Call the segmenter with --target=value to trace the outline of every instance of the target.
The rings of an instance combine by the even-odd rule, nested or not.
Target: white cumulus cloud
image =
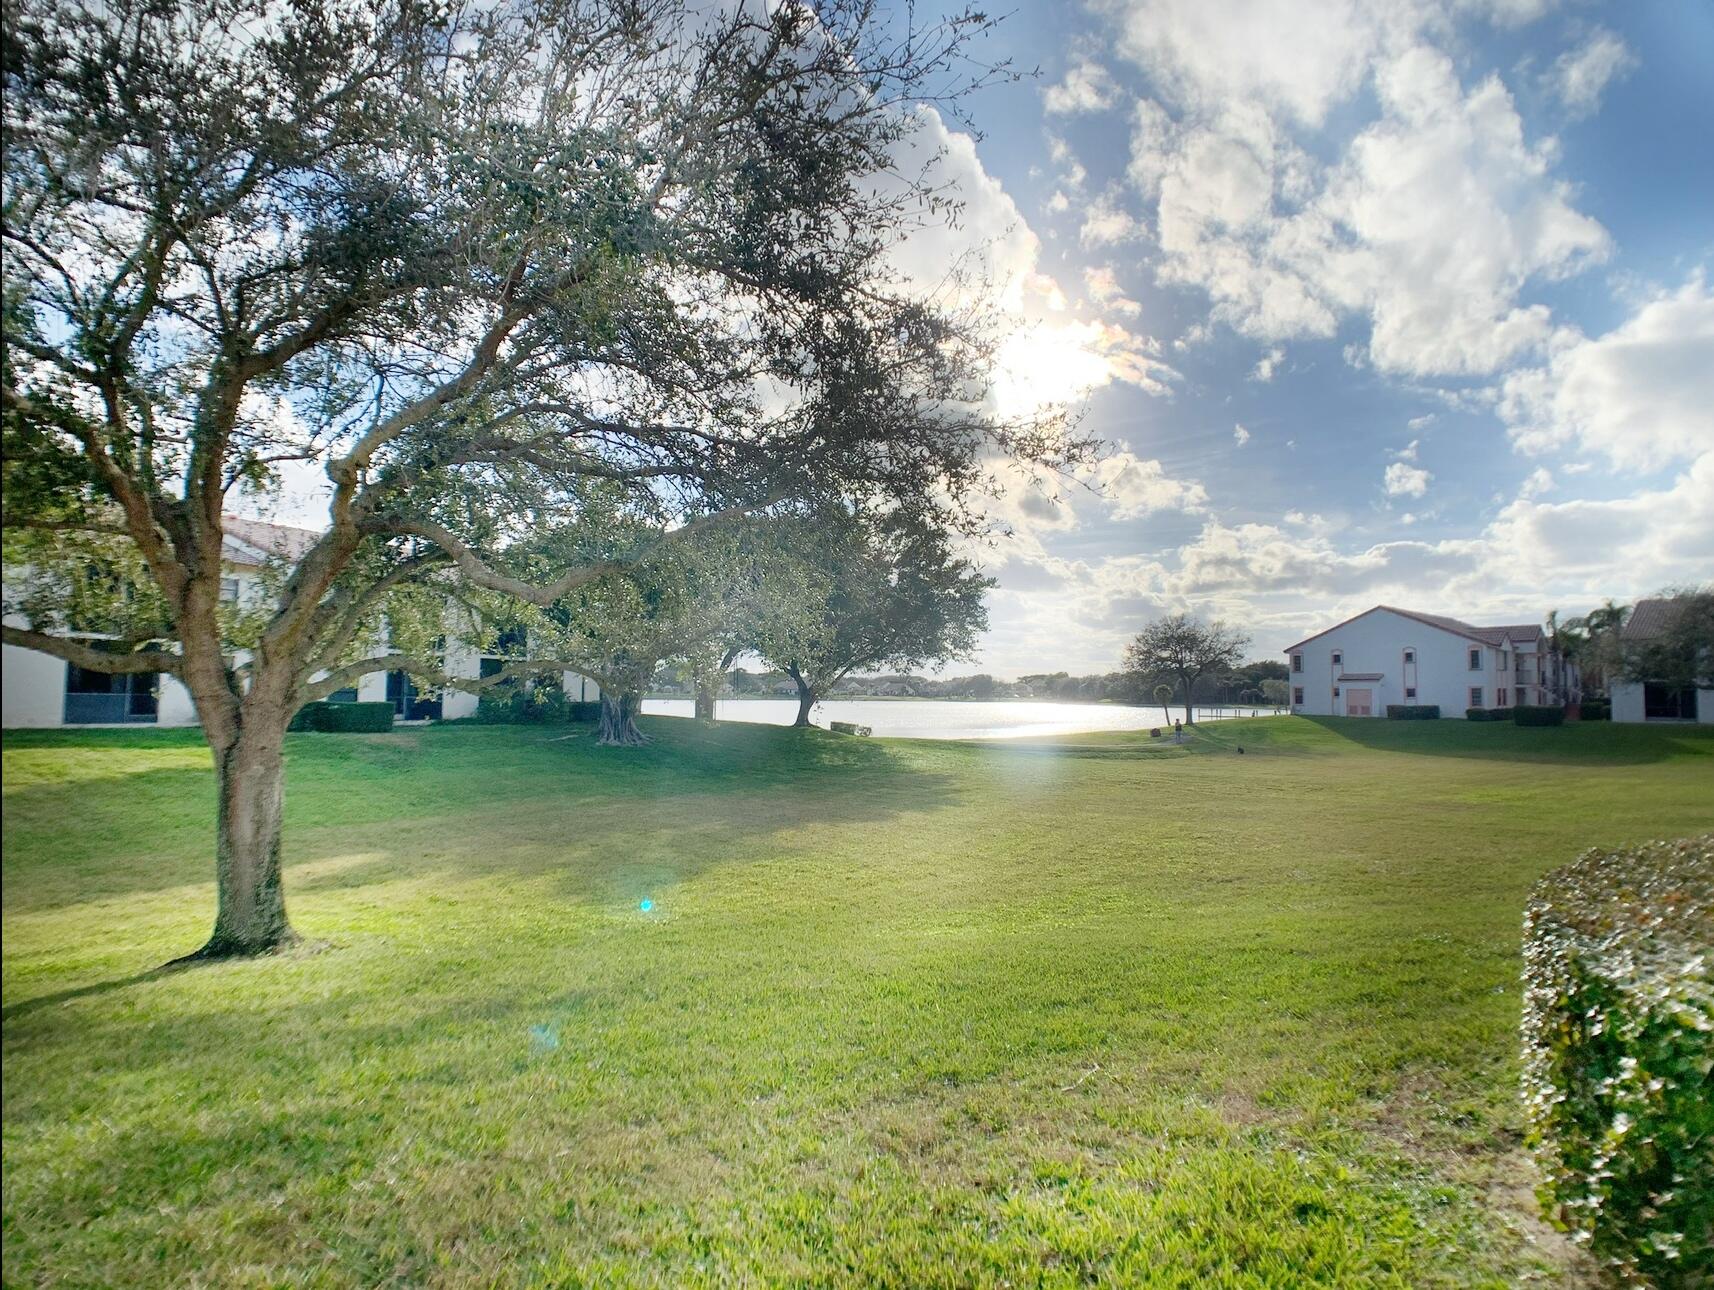
[[[1569,446],[1603,454],[1619,468],[1651,470],[1714,450],[1714,292],[1700,273],[1677,290],[1648,299],[1620,327],[1591,339],[1570,328],[1559,333],[1547,364],[1514,372],[1503,382],[1500,409],[1516,443],[1528,453]]]
[[[1069,67],[1063,79],[1045,90],[1043,96],[1044,107],[1049,114],[1073,114],[1099,112],[1111,106],[1117,99],[1118,89],[1105,66],[1087,58],[1080,58]]]
[[[1411,465],[1404,461],[1395,461],[1386,467],[1383,480],[1386,493],[1390,496],[1400,496],[1421,497],[1426,493],[1433,476],[1427,469]]]

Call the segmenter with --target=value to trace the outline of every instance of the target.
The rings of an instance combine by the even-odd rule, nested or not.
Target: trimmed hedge
[[[474,718],[476,722],[484,724],[562,724],[574,722],[596,722],[600,717],[600,701],[570,701],[558,686],[539,685],[530,689],[507,685],[500,694],[491,689],[480,696]]]
[[[1586,699],[1580,704],[1580,719],[1584,721],[1610,721],[1612,717],[1611,699],[1590,700]]]
[[[1513,721],[1520,726],[1561,726],[1566,716],[1563,707],[1547,705],[1517,705],[1512,710]]]
[[[1468,720],[1494,722],[1511,720],[1511,709],[1505,708],[1468,708],[1465,715]]]
[[[1525,913],[1524,1094],[1536,1157],[1545,1179],[1539,1193],[1546,1213],[1623,1279],[1666,1286],[1714,1284],[1714,1007],[1714,834],[1610,852],[1592,851],[1535,884]]]
[[[335,733],[380,733],[392,731],[394,722],[394,706],[389,702],[341,702],[321,701],[304,705],[294,717],[289,727],[292,731]]]
[[[1397,720],[1438,720],[1440,716],[1440,709],[1438,705],[1386,705],[1386,718]]]

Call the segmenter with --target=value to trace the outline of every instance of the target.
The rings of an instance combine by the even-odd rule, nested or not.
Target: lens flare
[[[639,907],[641,911],[646,913],[652,911],[654,904],[653,899],[645,898],[640,901]]]

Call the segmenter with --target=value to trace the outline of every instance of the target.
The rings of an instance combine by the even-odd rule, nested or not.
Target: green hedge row
[[[1386,715],[1388,719],[1401,720],[1437,720],[1441,717],[1439,705],[1386,705]]]
[[[529,689],[508,685],[499,692],[491,689],[480,696],[474,719],[482,724],[562,724],[570,722],[593,722],[599,719],[600,701],[570,701],[558,686],[539,686]]]
[[[1714,1285],[1714,975],[1714,835],[1608,852],[1593,851],[1536,883],[1525,916],[1524,1091],[1534,1149],[1545,1180],[1540,1192],[1545,1211],[1621,1278],[1664,1286]]]
[[[394,706],[389,702],[337,702],[321,701],[304,705],[293,718],[289,729],[301,732],[350,733],[374,733],[392,731],[394,720]]]
[[[1508,721],[1512,719],[1511,708],[1468,708],[1465,715],[1468,720],[1492,722],[1501,721]]]
[[[1611,703],[1609,699],[1590,700],[1586,699],[1580,704],[1580,719],[1586,721],[1610,721],[1612,713]]]
[[[1564,724],[1565,714],[1563,707],[1548,705],[1517,705],[1512,710],[1513,721],[1520,726],[1558,726]]]

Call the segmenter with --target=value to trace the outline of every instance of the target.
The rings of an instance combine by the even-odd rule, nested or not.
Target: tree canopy
[[[1193,692],[1197,679],[1210,672],[1230,670],[1238,666],[1250,637],[1218,620],[1205,624],[1181,612],[1160,619],[1146,626],[1126,648],[1125,665],[1140,681],[1160,677],[1173,678],[1183,689],[1186,724],[1194,722]]]
[[[787,606],[762,624],[755,649],[767,661],[792,676],[800,695],[799,725],[807,724],[813,703],[843,677],[856,670],[905,669],[969,656],[987,623],[984,593],[993,583],[956,551],[946,530],[900,511],[877,519],[826,513],[786,527],[799,558],[809,566],[811,605]]]
[[[170,673],[189,689],[222,779],[216,853],[221,908],[207,954],[255,952],[290,940],[278,874],[283,731],[295,708],[351,677],[416,596],[493,594],[542,608],[566,601],[735,519],[847,506],[897,511],[926,529],[975,522],[973,496],[993,463],[1010,457],[1065,468],[1091,451],[1058,414],[1002,421],[984,403],[989,349],[979,312],[954,313],[897,274],[888,253],[911,226],[955,217],[957,198],[893,163],[921,119],[912,106],[987,76],[962,51],[988,21],[975,13],[897,32],[861,1],[703,9],[680,0],[528,0],[508,6],[389,0],[335,6],[21,0],[8,8],[4,108],[4,490],[9,596],[5,640],[100,670]],[[220,602],[226,515],[239,497],[275,488],[286,471],[322,480],[327,526],[304,550],[274,559],[265,605],[242,619]],[[542,536],[588,525],[595,491],[635,541],[582,562],[544,565]],[[433,679],[441,663],[418,652],[393,664]],[[77,638],[99,619],[104,643]]]

